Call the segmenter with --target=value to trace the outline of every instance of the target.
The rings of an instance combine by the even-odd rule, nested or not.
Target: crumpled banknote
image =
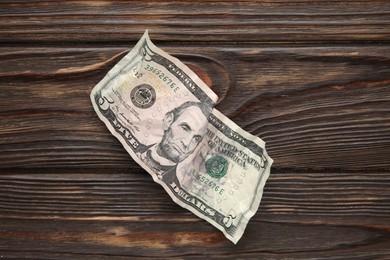
[[[114,66],[100,82],[91,91],[91,100],[95,111],[113,135],[120,141],[131,157],[149,173],[155,182],[159,183],[176,203],[204,219],[223,232],[228,239],[235,243],[241,238],[249,220],[256,212],[260,203],[264,186],[269,175],[273,161],[267,154],[264,141],[243,130],[214,107],[218,97],[200,78],[183,63],[152,44],[147,31],[134,48]]]

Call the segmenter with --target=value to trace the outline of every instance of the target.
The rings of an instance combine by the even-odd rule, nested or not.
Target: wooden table
[[[20,1],[4,0],[0,4],[0,258],[103,259],[142,257],[298,259],[390,259],[390,2],[386,0],[353,0],[322,1],[318,0],[208,1],[44,1],[34,0]],[[233,245],[217,229],[175,204],[141,167],[136,164],[98,118],[92,108],[89,97],[92,88],[136,42],[147,28],[153,41],[161,48],[180,59],[193,69],[220,97],[217,108],[246,130],[266,140],[268,153],[275,161],[259,210],[250,222],[244,235],[237,245]]]

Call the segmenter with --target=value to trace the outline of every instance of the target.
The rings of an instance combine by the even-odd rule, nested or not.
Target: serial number
[[[216,192],[221,195],[223,195],[224,189],[219,186],[214,182],[206,177],[203,176],[199,174],[196,174],[196,179],[201,182],[207,185],[211,188]]]
[[[146,67],[144,69],[151,72],[155,74],[164,82],[176,93],[180,88],[176,84],[170,77],[166,75],[158,69],[151,66],[147,64],[146,63]]]

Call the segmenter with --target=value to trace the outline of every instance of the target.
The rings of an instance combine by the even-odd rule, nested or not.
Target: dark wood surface
[[[313,0],[213,1],[6,1],[0,3],[0,258],[77,259],[105,259],[137,257],[300,259],[390,259],[390,1],[317,1]],[[89,93],[93,87],[135,43],[147,27],[153,41],[161,48],[180,59],[194,70],[220,97],[217,108],[246,130],[266,141],[268,152],[275,162],[265,189],[261,205],[238,244],[234,245],[212,226],[175,204],[158,184],[139,166],[130,157],[97,117],[90,104]]]

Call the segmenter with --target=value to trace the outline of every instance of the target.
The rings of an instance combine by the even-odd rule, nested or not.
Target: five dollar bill
[[[108,73],[94,88],[91,93],[91,100],[94,108],[99,117],[137,163],[141,165],[166,191],[173,201],[207,221],[224,233],[226,237],[235,243],[241,238],[249,220],[256,212],[260,203],[265,183],[269,175],[273,161],[267,154],[264,143],[261,139],[246,132],[225,116],[214,108],[218,97],[202,80],[183,63],[152,44],[147,31],[134,48],[111,69]]]

